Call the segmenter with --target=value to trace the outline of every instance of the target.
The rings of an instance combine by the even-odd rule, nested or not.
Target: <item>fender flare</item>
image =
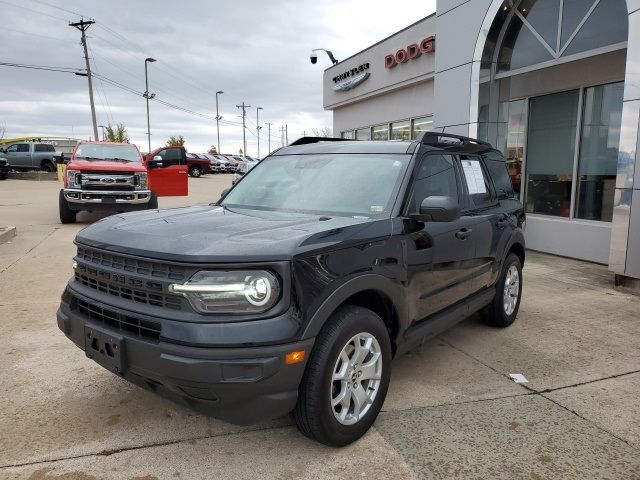
[[[323,326],[336,309],[352,296],[363,291],[372,290],[376,291],[390,300],[398,316],[401,330],[407,316],[406,309],[406,303],[403,296],[403,286],[387,277],[376,274],[365,274],[353,278],[347,281],[335,290],[326,298],[307,323],[302,334],[302,339],[307,339],[317,336]]]

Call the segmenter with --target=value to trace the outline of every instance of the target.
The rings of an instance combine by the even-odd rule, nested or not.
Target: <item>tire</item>
[[[203,172],[202,168],[198,166],[193,166],[189,168],[189,175],[196,178],[201,176]]]
[[[156,192],[152,192],[151,195],[151,197],[147,205],[147,209],[151,210],[158,209],[158,199],[156,194],[154,193]]]
[[[496,292],[492,303],[482,310],[483,321],[487,324],[495,327],[504,328],[510,326],[516,319],[520,304],[522,292],[522,264],[518,256],[511,252],[505,260],[501,274],[496,284]],[[505,283],[510,282],[511,286],[509,295],[512,300],[510,304],[505,303]],[[513,281],[514,275],[517,271],[517,287]],[[512,296],[517,289],[517,298]]]
[[[321,443],[332,446],[343,446],[353,442],[366,433],[377,417],[385,399],[390,379],[392,354],[390,338],[386,327],[380,317],[370,310],[359,306],[344,305],[334,312],[317,337],[300,385],[298,400],[293,413],[293,419],[299,430],[308,437]],[[343,362],[343,352],[354,361],[356,341],[362,346],[364,342],[371,341],[372,350],[364,353],[363,361],[356,363],[356,370],[350,375],[351,363]],[[353,392],[359,391],[362,396],[376,388],[372,402],[366,402],[359,419],[353,415],[355,396]],[[375,354],[379,354],[381,365],[376,364],[368,369],[371,374],[375,373],[371,379],[361,379],[367,375],[361,363],[372,363]],[[345,374],[355,382],[347,384],[344,380],[333,380],[334,370],[344,368]],[[333,399],[339,397],[343,391],[345,395],[346,409],[342,407],[345,402],[339,402],[333,407]],[[358,387],[354,390],[352,385],[357,383]],[[342,415],[343,421],[337,418]]]
[[[66,224],[71,224],[76,222],[76,218],[77,212],[70,209],[67,201],[65,198],[62,189],[59,193],[59,215],[61,223]]]
[[[53,163],[47,160],[42,162],[41,167],[41,171],[51,173],[56,171],[56,168]]]

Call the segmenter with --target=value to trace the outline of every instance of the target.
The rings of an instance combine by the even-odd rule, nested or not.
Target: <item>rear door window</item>
[[[35,152],[55,152],[55,148],[53,145],[49,144],[36,144],[35,147]]]
[[[30,151],[29,144],[18,144],[17,147],[17,152],[23,153],[27,153]]]
[[[494,201],[491,183],[482,161],[480,157],[463,155],[460,158],[462,174],[466,186],[469,199],[469,206],[473,209],[487,207],[492,205]]]

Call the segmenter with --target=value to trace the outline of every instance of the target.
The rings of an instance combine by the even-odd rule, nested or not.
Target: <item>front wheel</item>
[[[367,432],[377,417],[386,397],[391,371],[391,343],[387,329],[380,317],[370,310],[356,306],[346,305],[339,308],[326,323],[317,338],[299,389],[299,398],[293,413],[294,420],[299,430],[308,437],[322,443],[333,446],[344,446],[358,439]]]
[[[196,178],[201,176],[203,172],[202,168],[198,166],[193,166],[189,168],[189,175]]]
[[[158,200],[157,196],[155,192],[151,192],[151,196],[149,201],[147,205],[147,209],[151,210],[156,209],[158,209]]]
[[[76,219],[77,211],[70,209],[67,201],[62,190],[59,193],[59,217],[62,224],[68,224],[75,223]]]
[[[510,326],[515,320],[519,309],[521,299],[522,287],[522,263],[517,255],[510,253],[505,260],[501,275],[496,283],[496,292],[492,303],[485,308],[482,313],[484,322],[489,325],[502,328]]]

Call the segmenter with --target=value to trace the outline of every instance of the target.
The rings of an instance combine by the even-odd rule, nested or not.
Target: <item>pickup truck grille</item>
[[[75,298],[71,305],[72,310],[76,311],[94,321],[116,330],[132,334],[136,336],[152,340],[158,342],[161,331],[161,327],[160,323],[137,318],[129,315],[125,315],[102,307],[91,304],[81,299]]]
[[[139,183],[139,178],[134,174],[93,173],[82,173],[80,176],[80,186],[82,189],[99,190],[134,190]]]
[[[186,280],[187,272],[180,268],[172,265],[156,263],[108,253],[84,247],[79,247],[76,259],[75,280],[85,286],[106,294],[121,298],[128,301],[175,310],[181,310],[183,306],[183,296],[167,293],[169,283]]]

